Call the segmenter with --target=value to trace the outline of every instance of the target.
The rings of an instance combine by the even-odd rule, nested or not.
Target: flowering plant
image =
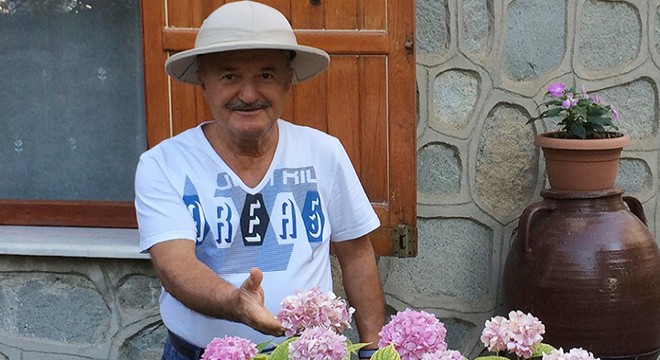
[[[379,348],[385,347],[391,344],[394,347],[401,359],[406,360],[420,359],[424,354],[447,350],[447,345],[444,340],[447,332],[443,323],[438,320],[435,315],[422,311],[416,311],[407,309],[392,316],[391,320],[384,326],[378,334],[381,338],[378,344]]]
[[[540,357],[544,360],[598,360],[588,351],[578,348],[571,349],[566,353],[561,349],[556,349],[549,345],[542,342],[545,326],[535,317],[530,314],[525,314],[520,311],[510,311],[508,319],[498,315],[486,321],[480,339],[488,351],[495,354],[475,358],[474,360],[523,360]],[[469,360],[457,351],[447,350],[447,346],[444,340],[446,333],[444,325],[436,319],[434,315],[421,311],[405,310],[394,315],[389,323],[384,326],[380,334],[379,350],[372,356],[372,360]]]
[[[268,354],[264,351],[269,342],[256,345],[249,340],[236,337],[215,338],[209,343],[202,356],[201,360],[350,360],[352,354],[368,344],[364,343],[354,344],[340,332],[349,327],[354,310],[332,293],[322,294],[317,287],[305,292],[299,292],[284,299],[277,317],[283,324],[289,337]],[[407,309],[395,314],[379,333],[378,350],[372,355],[371,360],[469,360],[458,351],[449,350],[445,340],[447,329],[433,314],[422,311]],[[540,357],[544,360],[599,360],[591,353],[578,347],[565,352],[542,342],[546,327],[534,316],[518,311],[511,311],[507,317],[496,316],[486,321],[480,339],[488,351],[495,354],[477,357],[473,360],[526,360]]]
[[[550,85],[546,90],[552,99],[542,104],[548,109],[526,122],[530,124],[539,119],[559,117],[561,130],[554,136],[572,139],[595,139],[621,136],[621,134],[611,131],[619,129],[613,121],[619,119],[619,114],[615,106],[604,103],[598,95],[589,95],[584,88],[579,94],[573,87],[569,88],[565,84],[558,82]]]
[[[281,304],[281,309],[276,317],[286,329],[285,334],[288,338],[277,346],[269,355],[263,351],[270,344],[267,342],[256,345],[249,340],[238,338],[215,338],[209,343],[202,356],[202,360],[339,360],[348,360],[352,354],[368,344],[362,343],[353,344],[350,340],[341,334],[345,329],[350,328],[350,323],[355,310],[344,301],[331,292],[323,294],[317,286],[309,291],[299,292],[284,299]]]
[[[281,309],[277,316],[277,318],[286,329],[285,336],[293,336],[302,332],[306,329],[317,326],[324,328],[332,329],[339,333],[350,327],[350,322],[355,309],[347,306],[345,301],[336,297],[334,293],[330,292],[326,294],[322,294],[319,288],[317,287],[305,292],[299,292],[294,295],[286,297],[281,304]]]

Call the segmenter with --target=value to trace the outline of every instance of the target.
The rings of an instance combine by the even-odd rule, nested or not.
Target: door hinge
[[[396,224],[392,229],[392,255],[400,258],[409,257],[413,257],[417,255],[417,237],[416,230],[408,224]]]

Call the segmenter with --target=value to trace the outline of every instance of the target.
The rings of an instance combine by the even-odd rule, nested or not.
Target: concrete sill
[[[137,229],[80,228],[68,227],[15,226],[0,226],[0,254],[7,255],[50,256],[100,258],[139,259],[149,259],[149,255],[139,253],[139,237]]]

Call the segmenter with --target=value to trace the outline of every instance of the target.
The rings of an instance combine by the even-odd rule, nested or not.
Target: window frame
[[[134,204],[132,201],[112,201],[45,199],[36,200],[3,198],[0,202],[0,225],[37,226],[61,226],[115,228],[137,228]],[[146,65],[145,60],[146,42],[144,38],[145,20],[146,13],[144,7],[148,6],[146,1],[140,1],[140,17],[143,34],[142,46],[143,50],[143,64]],[[149,133],[155,130],[147,129],[147,148],[152,146],[149,139]],[[145,107],[145,120],[149,118]],[[146,84],[146,73],[143,80]],[[159,129],[154,131],[158,133]]]

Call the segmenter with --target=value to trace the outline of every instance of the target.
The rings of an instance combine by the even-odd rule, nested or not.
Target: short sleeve
[[[367,234],[380,226],[380,222],[368,198],[345,150],[337,139],[335,152],[336,156],[336,167],[333,172],[334,180],[332,187],[331,196],[329,200],[328,210],[332,224],[332,241],[343,241],[356,239]]]
[[[195,223],[183,200],[181,193],[177,192],[175,187],[169,179],[157,159],[146,152],[141,157],[137,167],[135,181],[135,205],[140,237],[140,252],[146,252],[152,246],[160,242],[177,239],[189,239],[194,241],[196,237],[196,228]]]

